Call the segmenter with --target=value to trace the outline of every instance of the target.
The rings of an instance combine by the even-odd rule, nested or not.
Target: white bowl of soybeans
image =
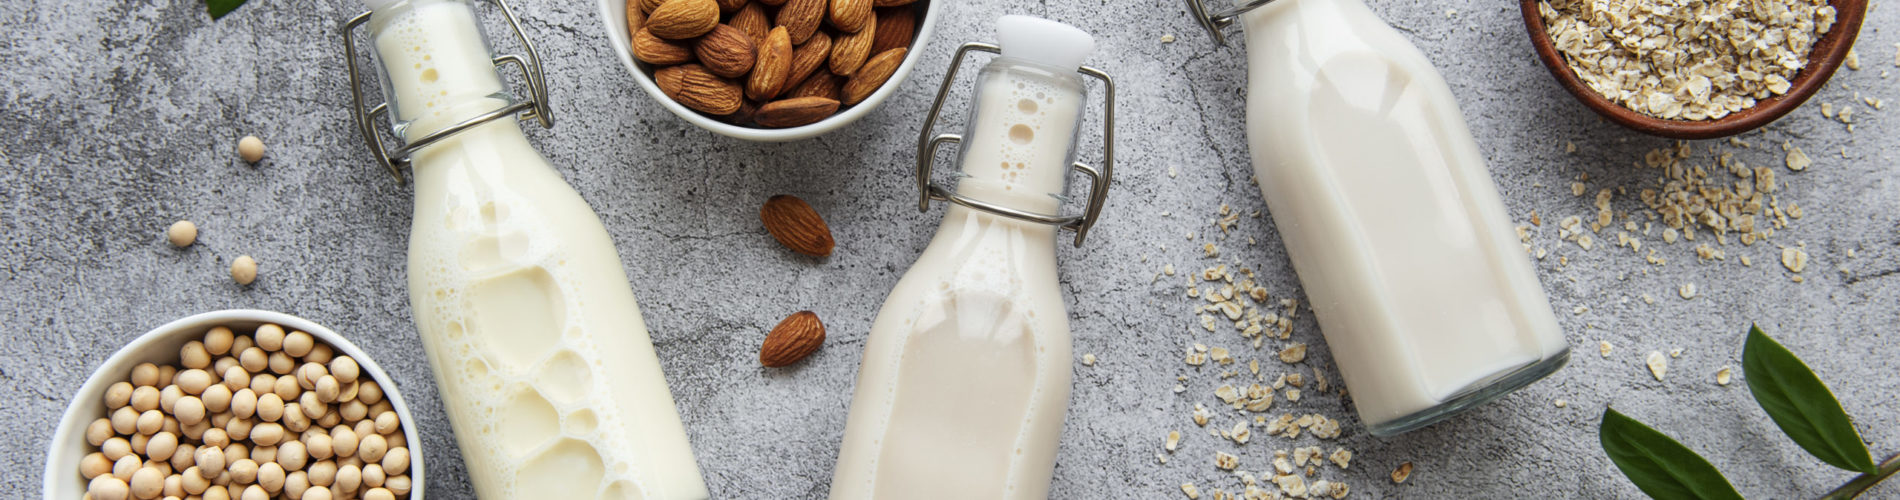
[[[189,316],[153,329],[122,347],[93,372],[71,401],[50,442],[44,477],[43,499],[56,500],[108,500],[164,498],[328,500],[350,498],[369,500],[422,499],[424,484],[423,457],[411,414],[391,378],[366,353],[337,333],[311,321],[281,313],[257,310],[225,310]]]

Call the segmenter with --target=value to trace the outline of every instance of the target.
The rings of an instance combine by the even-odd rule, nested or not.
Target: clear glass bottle
[[[1557,370],[1569,358],[1567,345],[1476,144],[1446,83],[1422,53],[1359,0],[1255,0],[1210,14],[1198,0],[1188,2],[1218,39],[1220,26],[1236,17],[1246,30],[1248,71],[1247,133],[1258,182],[1362,421],[1374,435],[1392,435],[1421,427],[1520,388]]]
[[[1058,442],[1070,393],[1071,343],[1067,312],[1056,275],[1055,237],[1059,226],[1035,218],[1058,219],[1087,93],[1077,69],[1093,48],[1092,37],[1068,25],[1022,16],[1005,16],[998,27],[1002,55],[979,72],[967,133],[962,136],[961,171],[953,199],[934,238],[884,302],[867,341],[830,495],[830,499],[1048,498]]]
[[[414,179],[415,210],[409,247],[409,290],[416,323],[475,492],[483,498],[594,498],[701,499],[709,497],[612,239],[592,209],[529,143],[512,111],[519,108],[504,85],[471,5],[464,0],[369,1],[372,11],[349,26],[367,23],[396,135],[403,140]],[[405,154],[386,155],[370,130],[379,157],[405,158]],[[528,75],[538,81],[538,62]]]

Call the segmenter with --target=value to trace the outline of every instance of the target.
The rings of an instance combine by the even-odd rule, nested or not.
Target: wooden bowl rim
[[[1697,121],[1661,119],[1642,114],[1611,101],[1582,82],[1555,48],[1537,6],[1544,0],[1520,0],[1520,10],[1537,56],[1562,87],[1596,113],[1616,123],[1647,134],[1680,139],[1707,139],[1731,136],[1758,128],[1774,121],[1799,107],[1823,87],[1842,63],[1857,38],[1866,10],[1867,0],[1829,0],[1837,12],[1836,22],[1827,34],[1816,40],[1807,65],[1795,76],[1787,93],[1761,100],[1754,106],[1718,119]]]

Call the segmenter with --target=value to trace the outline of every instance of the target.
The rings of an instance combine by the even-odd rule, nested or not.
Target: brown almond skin
[[[778,7],[786,3],[786,0],[758,0],[758,3],[768,6]]]
[[[668,0],[651,12],[646,21],[645,28],[658,37],[673,40],[682,40],[700,36],[710,31],[719,24],[720,14],[718,4],[713,0]]]
[[[871,0],[829,0],[830,6],[829,12],[832,25],[841,31],[856,33],[875,21]]]
[[[667,0],[639,0],[640,9],[644,13],[649,15],[660,5]]]
[[[772,23],[767,17],[763,7],[757,2],[747,4],[734,14],[727,24],[742,30],[753,40],[755,46],[762,44],[772,27]]]
[[[908,5],[915,2],[915,0],[873,0],[873,7],[890,7]]]
[[[772,30],[763,44],[758,47],[758,57],[745,87],[745,95],[753,99],[764,102],[774,99],[790,84],[788,80],[791,68],[792,48],[786,27],[780,26]]]
[[[818,71],[811,75],[783,96],[787,98],[816,97],[838,100],[841,96],[841,89],[843,78],[832,74],[828,71]]]
[[[873,23],[854,33],[842,33],[833,40],[831,56],[829,60],[829,68],[832,73],[842,76],[851,76],[869,58],[871,45],[875,38],[877,24]]]
[[[642,0],[626,0],[626,6],[628,34],[630,38],[639,32],[643,28],[646,17]]]
[[[741,29],[721,24],[700,38],[694,50],[701,64],[714,74],[732,79],[743,76],[754,66],[757,57],[754,43]]]
[[[777,19],[777,25],[787,28],[791,41],[795,45],[806,43],[817,32],[826,15],[827,0],[788,0],[778,12]]]
[[[731,13],[737,11],[749,2],[749,0],[716,0],[722,13]]]
[[[698,64],[684,64],[658,69],[653,78],[664,94],[688,108],[714,115],[727,115],[739,110],[743,101],[743,90],[739,84],[731,80],[719,77]]]
[[[768,367],[784,367],[795,363],[807,357],[821,347],[825,339],[825,327],[816,314],[810,311],[800,311],[789,316],[783,320],[769,332],[761,347],[759,358],[761,365]]]
[[[687,43],[664,39],[654,36],[649,30],[643,29],[634,35],[631,51],[636,59],[653,65],[668,66],[694,61],[694,52]]]
[[[743,99],[739,110],[724,116],[723,119],[729,123],[742,126],[751,126],[756,124],[754,119],[759,108],[759,105],[750,99]]]
[[[895,9],[880,9],[877,13],[877,24],[875,36],[870,50],[870,54],[879,54],[894,48],[907,48],[911,46],[916,29],[916,13],[914,9],[908,8],[897,8]]]
[[[802,45],[797,46],[794,51],[788,82],[802,82],[824,65],[828,59],[832,42],[830,36],[821,32],[813,35],[811,39]]]
[[[767,103],[759,107],[754,119],[761,126],[775,128],[784,128],[801,126],[817,122],[836,113],[840,104],[837,100],[820,97],[804,97],[784,99]]]
[[[904,48],[889,50],[874,56],[861,67],[859,71],[846,82],[841,90],[844,104],[854,105],[866,99],[889,79],[909,52]]]
[[[828,227],[820,215],[801,199],[790,195],[778,195],[770,198],[762,207],[760,215],[763,225],[774,238],[789,249],[801,254],[814,257],[825,257],[831,254],[835,246],[835,242]]]

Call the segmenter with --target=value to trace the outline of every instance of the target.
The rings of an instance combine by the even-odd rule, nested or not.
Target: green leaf
[[[1804,449],[1827,464],[1849,471],[1872,474],[1876,469],[1868,450],[1837,399],[1809,367],[1790,351],[1766,335],[1759,327],[1753,326],[1745,343],[1742,364],[1749,389],[1758,403],[1784,433]]]
[[[1603,449],[1621,471],[1644,493],[1657,500],[1742,500],[1741,496],[1721,473],[1705,459],[1667,435],[1607,407],[1598,431]]]
[[[244,4],[248,0],[205,0],[208,13],[212,16],[214,20],[220,19]]]

